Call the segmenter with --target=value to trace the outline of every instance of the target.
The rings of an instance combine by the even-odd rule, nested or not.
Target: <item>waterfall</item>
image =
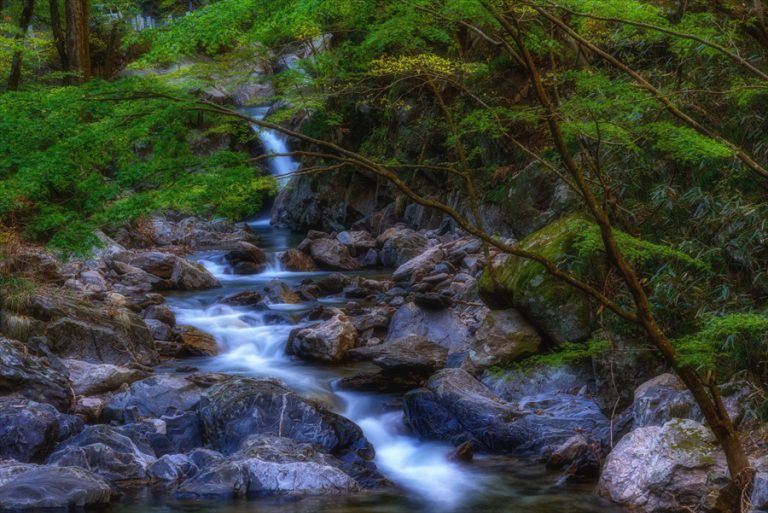
[[[290,152],[286,139],[283,135],[271,130],[262,128],[254,124],[252,128],[258,135],[267,154],[285,154]],[[287,180],[286,176],[295,171],[299,168],[300,164],[290,156],[279,156],[268,159],[268,164],[271,174],[278,179],[281,188],[284,187]],[[268,107],[259,107],[245,110],[250,117],[260,120],[264,119],[269,109]]]

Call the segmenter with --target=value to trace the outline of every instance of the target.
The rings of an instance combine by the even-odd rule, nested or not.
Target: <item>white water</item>
[[[264,129],[255,124],[251,126],[259,136],[265,151],[269,155],[280,155],[268,159],[268,164],[271,174],[277,178],[281,187],[285,185],[290,174],[298,170],[300,164],[290,156],[284,155],[290,152],[286,139],[283,135],[272,130]],[[268,111],[268,107],[261,107],[257,108],[248,109],[247,113],[254,118],[260,120],[264,119]]]
[[[319,400],[359,424],[376,449],[376,463],[383,474],[421,500],[433,505],[430,509],[449,511],[460,505],[463,499],[483,484],[481,478],[446,458],[451,449],[448,445],[421,442],[407,431],[400,410],[385,407],[392,397],[366,393],[335,392],[331,384],[345,372],[349,374],[354,370],[329,367],[312,367],[292,359],[285,354],[285,345],[290,332],[296,325],[291,316],[300,317],[299,309],[305,311],[316,305],[270,305],[269,310],[260,312],[244,307],[234,307],[214,303],[216,297],[244,290],[261,290],[274,276],[295,283],[315,273],[294,273],[278,270],[247,276],[227,274],[227,266],[219,263],[216,254],[200,260],[223,284],[224,290],[170,298],[179,323],[192,325],[215,336],[222,354],[203,362],[198,367],[211,371],[279,378],[300,394]],[[275,232],[269,232],[270,241],[277,244],[277,250],[283,250],[285,241]]]

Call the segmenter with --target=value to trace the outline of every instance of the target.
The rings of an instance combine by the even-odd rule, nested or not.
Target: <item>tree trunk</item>
[[[62,71],[66,72],[69,71],[69,63],[66,45],[66,36],[63,31],[62,27],[58,0],[49,0],[50,13],[52,34],[59,58]],[[68,83],[69,79],[65,79],[65,83]]]
[[[20,32],[16,37],[16,41],[22,41],[26,36],[34,11],[34,0],[24,0],[22,11],[19,21],[19,26]],[[21,51],[16,51],[13,56],[11,69],[8,81],[8,90],[17,90],[21,80],[21,76],[23,55]]]
[[[89,40],[89,20],[90,0],[66,0],[67,36],[67,53],[71,70],[79,73],[78,82],[82,83],[90,80],[92,75],[91,68]]]

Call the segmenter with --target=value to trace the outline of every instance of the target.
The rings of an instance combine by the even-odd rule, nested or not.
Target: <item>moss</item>
[[[531,321],[552,340],[558,343],[582,341],[589,337],[595,316],[595,306],[591,298],[560,280],[548,274],[543,266],[537,262],[517,257],[509,257],[501,263],[494,266],[494,272],[485,271],[479,281],[480,293],[488,304],[496,308],[515,307],[522,310]],[[526,237],[520,243],[520,248],[539,254],[586,281],[600,284],[604,282],[608,267],[599,227],[583,214],[576,213],[561,218]],[[641,273],[650,275],[663,266],[670,265],[684,268],[689,271],[708,272],[709,268],[705,263],[675,249],[639,239],[617,230],[615,236],[626,257]]]

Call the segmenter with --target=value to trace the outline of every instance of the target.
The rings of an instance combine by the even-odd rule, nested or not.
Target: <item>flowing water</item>
[[[264,148],[266,155],[278,155],[267,160],[271,174],[277,178],[281,187],[285,185],[288,176],[299,168],[299,163],[290,156],[286,155],[290,151],[286,139],[282,134],[253,125],[252,128],[258,135]],[[254,107],[244,110],[245,113],[255,119],[260,120],[264,119],[269,111],[269,107]]]
[[[325,366],[307,364],[284,354],[289,333],[305,312],[318,305],[310,302],[299,305],[272,304],[267,311],[217,304],[220,297],[246,290],[260,290],[276,277],[292,285],[324,273],[296,273],[284,271],[278,263],[280,253],[298,242],[294,235],[259,222],[251,225],[260,234],[262,247],[270,256],[272,264],[268,270],[258,275],[240,276],[230,274],[221,253],[202,253],[195,257],[222,282],[222,289],[174,295],[168,298],[180,324],[193,325],[214,335],[221,348],[220,356],[185,360],[179,364],[193,365],[201,370],[259,377],[278,377],[300,394],[320,401],[359,424],[376,449],[376,462],[379,468],[397,487],[393,490],[370,492],[348,497],[292,497],[264,498],[240,502],[169,502],[168,498],[142,497],[117,507],[120,513],[167,513],[173,511],[232,513],[260,512],[269,513],[439,512],[590,513],[618,511],[591,494],[592,486],[557,486],[559,474],[547,472],[539,462],[507,458],[478,456],[471,464],[456,464],[447,457],[452,448],[445,444],[421,441],[409,432],[403,422],[398,395],[335,391],[334,381],[365,368],[365,364]],[[341,297],[324,299],[323,303],[344,304]]]
[[[260,237],[260,246],[269,256],[269,264],[265,272],[256,275],[240,276],[231,274],[221,252],[200,253],[196,257],[223,285],[222,289],[174,295],[168,298],[179,323],[195,326],[215,336],[221,350],[220,356],[185,360],[182,365],[193,365],[201,370],[249,376],[279,378],[300,394],[324,402],[328,407],[358,423],[376,450],[376,462],[381,472],[396,485],[396,489],[344,497],[279,497],[237,502],[176,502],[164,497],[138,497],[115,508],[118,513],[168,513],[175,511],[229,513],[407,513],[475,513],[479,512],[524,513],[590,513],[619,511],[591,494],[593,486],[557,485],[559,474],[549,472],[538,462],[497,457],[477,457],[472,464],[459,464],[449,460],[450,445],[420,441],[404,425],[399,396],[393,395],[336,391],[333,384],[340,378],[365,370],[365,364],[325,366],[307,364],[286,355],[285,347],[290,331],[298,326],[302,315],[319,304],[310,302],[299,305],[271,304],[267,311],[217,304],[220,297],[248,290],[261,290],[274,278],[293,284],[325,274],[287,272],[280,265],[280,253],[301,242],[296,235],[271,227],[268,220],[263,219],[250,224]],[[289,152],[285,139],[273,132],[255,128],[267,153],[281,154]],[[299,164],[286,155],[270,159],[270,171],[279,178],[296,170]],[[346,301],[341,297],[322,298],[321,303],[343,305]],[[261,120],[267,113],[266,107],[246,111]]]

